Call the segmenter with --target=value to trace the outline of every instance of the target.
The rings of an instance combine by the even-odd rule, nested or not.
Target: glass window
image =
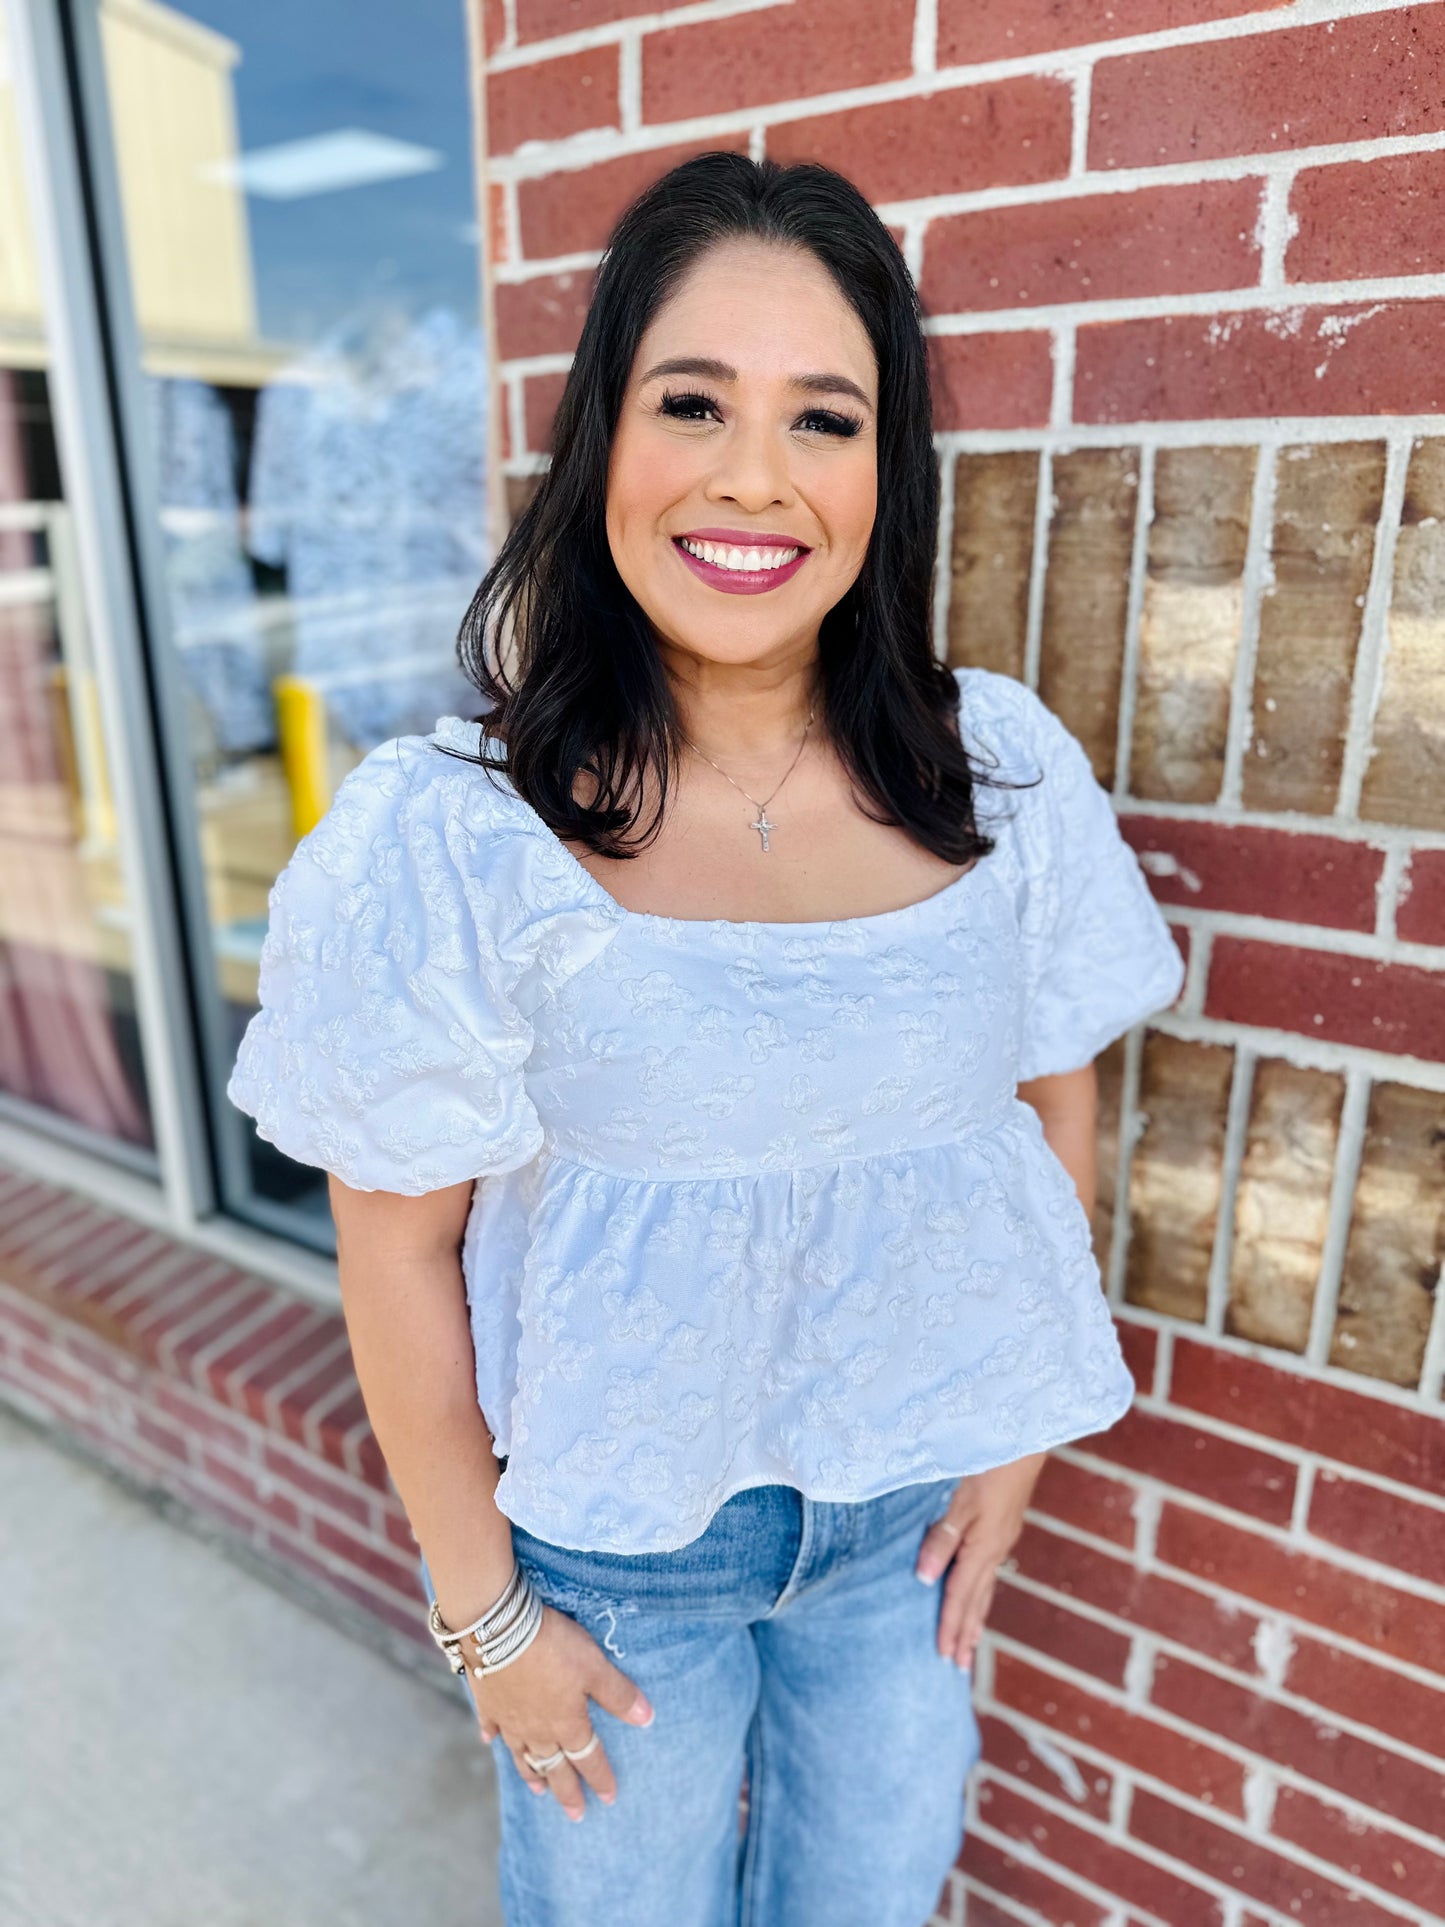
[[[454,657],[457,626],[488,560],[484,490],[487,401],[464,0],[309,0],[305,6],[257,7],[248,0],[104,0],[99,18],[135,322],[166,607],[156,628],[161,671],[180,693],[186,778],[193,790],[213,978],[199,990],[219,1007],[212,1101],[252,1009],[270,885],[296,842],[326,809],[339,778],[375,743],[476,705]],[[323,1175],[282,1158],[220,1097],[215,1110],[224,1144],[245,1145],[229,1175],[232,1207],[322,1243],[330,1235]]]
[[[48,346],[21,155],[3,17],[0,12],[0,1109],[155,1172],[154,1141],[136,1020],[130,916],[70,520],[61,484],[47,382]]]

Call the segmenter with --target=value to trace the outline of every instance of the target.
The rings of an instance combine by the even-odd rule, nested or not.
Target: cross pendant
[[[769,848],[768,834],[771,829],[777,826],[769,821],[766,817],[765,808],[760,808],[759,818],[750,825],[760,833],[763,852],[768,852]]]

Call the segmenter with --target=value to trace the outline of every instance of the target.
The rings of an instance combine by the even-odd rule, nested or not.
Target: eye
[[[681,394],[665,393],[659,404],[657,412],[664,417],[684,421],[700,421],[704,419],[706,411],[718,412],[718,405],[713,398],[699,391],[690,391]]]
[[[814,409],[801,417],[799,425],[814,431],[849,439],[859,433],[864,424],[861,417],[843,412],[825,409]]]

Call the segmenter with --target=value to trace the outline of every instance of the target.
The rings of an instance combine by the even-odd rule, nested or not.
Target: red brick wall
[[[717,145],[844,166],[898,233],[932,316],[943,493],[938,651],[1028,680],[1082,739],[1190,959],[1180,1004],[1106,1054],[1098,1252],[1141,1385],[1137,1411],[1111,1433],[1056,1455],[999,1600],[978,1674],[988,1753],[972,1794],[971,1838],[939,1919],[1183,1927],[1424,1921],[1445,1915],[1445,1316],[1436,1310],[1445,1210],[1445,5],[1087,0],[486,0],[493,288],[509,489],[515,501],[544,461],[549,424],[609,221],[674,158]]]

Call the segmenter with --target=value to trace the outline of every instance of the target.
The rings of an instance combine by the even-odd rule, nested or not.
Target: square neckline
[[[969,868],[940,888],[910,903],[890,910],[849,917],[800,920],[731,919],[720,917],[679,917],[631,909],[612,896],[510,782],[505,761],[483,754],[483,746],[488,740],[484,722],[447,715],[439,718],[429,740],[456,738],[450,724],[475,735],[470,746],[485,767],[506,776],[508,798],[523,812],[533,833],[562,856],[603,908],[621,920],[670,928],[744,932],[779,932],[796,937],[799,933],[866,931],[913,915],[950,899],[988,865],[988,855],[977,856]]]

